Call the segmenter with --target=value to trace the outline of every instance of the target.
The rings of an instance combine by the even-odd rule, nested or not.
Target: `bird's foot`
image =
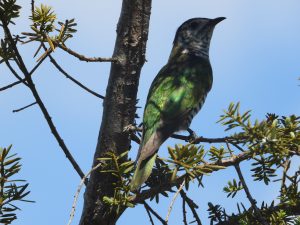
[[[189,134],[188,138],[188,142],[192,143],[193,142],[198,138],[198,137],[194,131],[192,129],[188,128],[187,130]]]

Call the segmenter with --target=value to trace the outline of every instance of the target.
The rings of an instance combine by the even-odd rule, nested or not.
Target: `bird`
[[[143,116],[143,131],[135,166],[135,170],[130,185],[130,191],[136,191],[146,182],[152,171],[159,147],[174,133],[179,131],[188,129],[194,116],[199,112],[213,83],[212,69],[209,58],[209,51],[210,43],[214,29],[217,24],[225,19],[225,17],[219,17],[214,19],[202,18],[193,18],[186,21],[177,29],[173,43],[173,46],[167,63],[159,72],[151,84],[148,94]]]

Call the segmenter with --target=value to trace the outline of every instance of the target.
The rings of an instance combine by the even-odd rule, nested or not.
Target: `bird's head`
[[[180,46],[186,52],[192,52],[204,56],[208,56],[210,41],[212,36],[215,25],[225,19],[225,17],[219,17],[214,19],[202,18],[193,18],[186,21],[179,27],[176,33],[175,38],[173,42],[174,46]]]

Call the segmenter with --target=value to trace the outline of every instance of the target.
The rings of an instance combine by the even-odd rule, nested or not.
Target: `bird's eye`
[[[194,23],[193,21],[190,25],[191,29],[195,30],[198,26],[198,23],[194,21]]]

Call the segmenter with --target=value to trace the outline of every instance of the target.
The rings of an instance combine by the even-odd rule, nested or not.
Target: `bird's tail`
[[[151,173],[154,165],[157,154],[155,152],[155,154],[142,161],[142,162],[137,164],[130,186],[131,191],[137,190],[143,183],[147,180]]]
[[[165,141],[167,136],[163,136],[162,132],[156,130],[150,137],[146,142],[144,145],[142,141],[142,143],[139,150],[139,154],[138,154],[136,167],[130,186],[131,191],[137,190],[143,183],[147,180],[151,173],[157,156],[157,152],[161,144]]]

